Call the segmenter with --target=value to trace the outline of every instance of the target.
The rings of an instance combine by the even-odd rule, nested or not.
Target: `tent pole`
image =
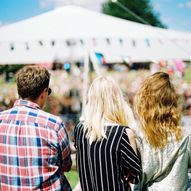
[[[83,95],[82,93],[83,98],[81,99],[83,99],[82,106],[82,115],[81,117],[83,121],[83,119],[85,106],[87,101],[87,95],[88,87],[88,83],[89,67],[89,53],[87,49],[85,49],[84,60],[84,66],[83,81]]]

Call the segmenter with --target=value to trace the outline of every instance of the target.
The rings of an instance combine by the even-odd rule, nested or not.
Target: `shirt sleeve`
[[[58,137],[59,145],[61,150],[62,160],[61,158],[62,168],[63,172],[69,171],[71,169],[72,163],[71,154],[70,143],[69,138],[67,132],[63,123],[62,123],[60,128],[58,132]]]
[[[121,146],[122,163],[122,167],[124,174],[125,177],[128,182],[134,183],[138,183],[140,181],[141,171],[141,161],[140,156],[137,155],[134,151],[130,144],[128,136],[125,130],[124,131],[121,139],[120,148]]]

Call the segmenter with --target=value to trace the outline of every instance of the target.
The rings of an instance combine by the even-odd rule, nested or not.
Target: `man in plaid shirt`
[[[5,191],[27,191],[31,190],[60,191],[69,191],[72,189],[64,175],[64,172],[71,170],[71,164],[72,166],[68,136],[65,128],[60,118],[50,114],[41,110],[46,102],[47,97],[51,92],[49,85],[50,74],[48,72],[45,68],[34,66],[26,66],[18,72],[16,77],[17,87],[19,96],[21,99],[16,101],[13,108],[0,113],[0,190]]]

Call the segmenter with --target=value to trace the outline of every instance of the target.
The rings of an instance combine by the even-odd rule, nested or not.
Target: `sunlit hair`
[[[175,135],[177,142],[181,137],[181,130],[179,126],[180,118],[181,113],[178,106],[178,97],[176,93],[173,85],[170,81],[169,74],[162,72],[157,72],[146,79],[143,83],[135,98],[135,109],[138,115],[145,135],[151,145],[155,148],[163,148],[168,143],[168,139],[169,135]]]
[[[128,105],[125,101],[121,91],[119,87],[115,81],[108,77],[99,77],[94,80],[89,89],[88,96],[88,101],[85,108],[84,117],[84,124],[85,132],[87,129],[87,136],[89,139],[90,143],[91,143],[96,140],[100,140],[102,137],[106,137],[105,131],[104,127],[106,122],[110,122],[123,125],[128,125],[128,121],[133,121],[133,115],[132,111]]]

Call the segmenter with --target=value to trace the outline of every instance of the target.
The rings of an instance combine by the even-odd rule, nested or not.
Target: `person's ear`
[[[40,97],[42,99],[44,99],[47,93],[48,89],[49,88],[46,88],[41,92]]]

